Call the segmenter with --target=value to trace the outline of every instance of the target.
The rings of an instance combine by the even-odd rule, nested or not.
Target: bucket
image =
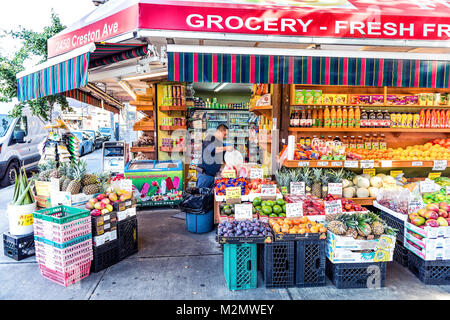
[[[36,210],[36,202],[28,205],[19,206],[15,206],[8,203],[7,212],[8,217],[10,234],[17,236],[26,235],[34,232],[33,227],[33,214]]]
[[[204,233],[212,231],[214,227],[214,211],[212,210],[204,214],[194,214],[186,213],[186,226],[188,231],[192,233]]]

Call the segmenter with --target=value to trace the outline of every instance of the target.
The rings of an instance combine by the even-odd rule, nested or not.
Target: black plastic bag
[[[194,214],[205,214],[209,212],[213,208],[214,204],[214,188],[192,188],[186,190],[183,194],[183,199],[179,205],[180,210],[187,213]]]

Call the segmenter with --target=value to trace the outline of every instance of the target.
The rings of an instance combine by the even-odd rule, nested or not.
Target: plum
[[[252,235],[258,235],[258,232],[256,231],[252,231]]]
[[[251,234],[247,231],[245,231],[244,235],[247,237]]]

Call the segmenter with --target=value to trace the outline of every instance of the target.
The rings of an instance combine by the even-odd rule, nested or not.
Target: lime
[[[226,215],[231,215],[232,212],[230,208],[228,208],[224,209],[225,216]]]
[[[255,208],[258,212],[262,211],[262,207],[260,206],[255,206]]]
[[[272,207],[268,206],[263,206],[262,208],[263,212],[267,214],[271,214],[273,212]]]
[[[261,206],[261,198],[257,197],[253,200],[253,205],[256,207]]]
[[[279,214],[279,217],[286,217],[286,214],[282,212],[282,213]]]
[[[269,201],[266,201],[267,206],[273,207],[275,203],[275,202],[271,200],[267,200]]]
[[[277,199],[276,202],[277,205],[282,206],[286,203],[285,202],[283,199]]]
[[[286,205],[285,203],[282,207],[283,214],[284,213],[286,213]]]
[[[279,217],[275,214],[270,214],[269,217]]]
[[[282,213],[282,207],[279,205],[274,205],[272,209],[274,210],[272,211],[276,214],[278,214]]]

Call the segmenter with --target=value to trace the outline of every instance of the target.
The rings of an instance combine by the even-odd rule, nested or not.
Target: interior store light
[[[228,85],[230,83],[223,83],[219,84],[215,89],[214,87],[214,92],[218,92],[220,91]]]
[[[135,101],[137,98],[137,97],[133,90],[131,88],[129,84],[125,81],[119,81],[118,83]]]
[[[163,72],[146,74],[137,76],[130,77],[126,77],[122,79],[125,81],[129,81],[147,79],[153,79],[161,77],[168,76],[168,72],[166,71]]]

